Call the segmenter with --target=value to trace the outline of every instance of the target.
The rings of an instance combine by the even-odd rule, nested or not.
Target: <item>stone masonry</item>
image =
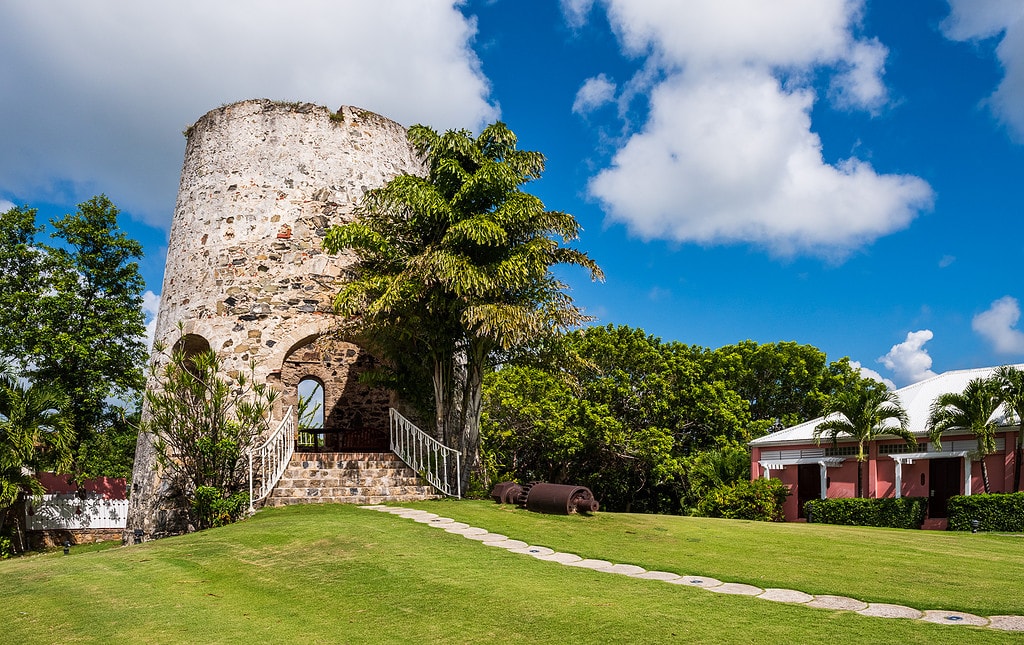
[[[327,417],[351,425],[356,418],[361,427],[386,419],[387,406],[394,403],[388,393],[360,390],[353,381],[373,360],[357,346],[324,340],[336,325],[330,306],[354,258],[325,254],[320,244],[330,226],[352,220],[354,207],[366,190],[380,186],[399,174],[424,172],[402,126],[376,114],[353,107],[342,107],[335,113],[321,106],[249,100],[213,109],[186,130],[187,145],[170,238],[155,339],[167,347],[210,348],[218,352],[227,372],[242,371],[254,359],[258,377],[283,392],[275,420],[296,400],[297,380],[312,376],[324,383]],[[140,527],[148,538],[179,532],[183,528],[166,483],[161,480],[150,435],[141,435],[135,461],[127,533]],[[307,361],[312,348],[333,360]],[[344,408],[349,403],[361,408],[358,415]]]

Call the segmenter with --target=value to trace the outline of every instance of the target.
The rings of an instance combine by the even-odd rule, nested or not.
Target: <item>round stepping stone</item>
[[[831,595],[817,595],[815,599],[806,603],[806,606],[825,609],[857,611],[868,608],[868,603],[862,601],[847,597]]]
[[[445,530],[450,533],[464,535],[464,536],[471,535],[482,535],[488,532],[484,529],[470,526],[464,527],[458,527],[452,528],[450,524]]]
[[[370,510],[380,510],[388,507],[381,505],[363,505],[358,508],[360,508]]]
[[[446,527],[454,523],[454,520],[450,518],[440,517],[436,517],[429,520],[428,525],[433,527],[442,528]]]
[[[581,559],[581,560],[569,563],[565,563],[569,566],[593,569],[604,569],[612,566],[612,563],[608,561],[593,559]]]
[[[530,555],[535,557],[553,555],[554,550],[546,547],[529,545],[528,546],[516,549],[510,549],[510,552],[521,554]]]
[[[527,547],[527,543],[519,540],[509,539],[498,541],[484,541],[483,544],[487,546],[493,546],[508,549],[517,549]]]
[[[467,538],[484,542],[491,542],[507,540],[507,536],[486,532],[482,534],[463,533],[463,535]]]
[[[926,610],[921,620],[928,622],[949,625],[961,625],[984,626],[988,625],[990,619],[962,612],[942,610]]]
[[[437,514],[431,513],[426,513],[428,514],[412,517],[413,521],[420,523],[430,523],[434,519],[438,517]]]
[[[786,589],[768,588],[762,594],[757,597],[774,602],[793,603],[806,603],[814,599],[814,596],[799,591]]]
[[[453,522],[443,524],[440,528],[444,528],[445,530],[460,529],[469,528],[469,525],[464,523],[458,522],[453,521]]]
[[[672,584],[709,588],[718,586],[723,584],[720,580],[708,577],[698,576],[680,576],[680,578],[667,581]]]
[[[404,508],[400,507],[384,507],[384,512],[395,514],[406,513],[409,509]]]
[[[578,555],[567,553],[556,552],[549,555],[541,555],[535,556],[537,559],[556,562],[563,564],[567,564],[579,561],[583,559]]]
[[[858,610],[857,613],[866,616],[886,618],[895,618],[918,619],[923,616],[923,612],[909,607],[898,605],[883,603],[870,603],[866,609]]]
[[[1011,631],[1024,631],[1024,616],[1004,615],[994,616],[989,617],[989,627],[995,629]]]
[[[626,564],[615,564],[609,567],[598,569],[600,572],[611,573],[630,576],[646,572],[645,568],[634,565]]]
[[[680,578],[678,574],[662,571],[644,571],[641,573],[634,574],[631,576],[640,579],[670,581]]]
[[[716,593],[735,595],[757,596],[763,593],[762,589],[752,585],[740,583],[725,583],[711,588],[709,590]]]

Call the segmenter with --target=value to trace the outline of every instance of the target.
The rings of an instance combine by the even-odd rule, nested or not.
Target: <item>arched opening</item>
[[[319,450],[324,447],[325,439],[323,432],[325,391],[323,383],[317,378],[307,376],[300,380],[297,387],[297,407],[298,433],[296,441],[296,449],[303,451]]]
[[[187,334],[179,338],[172,348],[172,355],[181,353],[185,360],[183,363],[184,368],[194,376],[198,378],[196,367],[192,359],[198,354],[211,351],[211,345],[207,339],[197,334]]]
[[[389,450],[389,408],[396,404],[394,394],[388,389],[370,385],[361,379],[362,374],[379,367],[379,362],[359,346],[330,335],[310,337],[297,343],[285,354],[280,373],[284,395],[283,406],[294,406],[299,413],[299,427],[296,437],[296,450],[300,452],[376,452]]]

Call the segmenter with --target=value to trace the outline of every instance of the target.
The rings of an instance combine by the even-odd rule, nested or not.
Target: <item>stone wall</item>
[[[354,259],[349,255],[327,255],[320,246],[328,227],[351,220],[355,206],[366,190],[380,186],[401,173],[422,173],[422,165],[408,143],[403,126],[359,108],[341,107],[336,114],[321,106],[250,100],[211,110],[186,131],[187,146],[171,231],[155,339],[171,348],[184,332],[194,343],[204,339],[222,357],[226,372],[241,371],[255,359],[258,378],[281,388],[285,404],[296,385],[281,373],[287,356],[336,327],[330,305]],[[174,533],[184,528],[167,487],[158,474],[151,437],[142,436],[137,446],[127,534],[141,527],[148,537]]]

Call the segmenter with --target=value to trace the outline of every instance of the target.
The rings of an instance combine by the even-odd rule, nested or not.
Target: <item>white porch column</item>
[[[963,457],[964,463],[964,495],[972,495],[972,490],[971,483],[972,463],[970,457],[966,455]]]
[[[902,498],[902,467],[903,463],[902,459],[895,459],[895,498]]]
[[[762,479],[770,479],[770,468],[765,465],[762,465]]]
[[[827,496],[827,467],[825,461],[819,461],[818,463],[820,471],[820,499],[824,500]]]

